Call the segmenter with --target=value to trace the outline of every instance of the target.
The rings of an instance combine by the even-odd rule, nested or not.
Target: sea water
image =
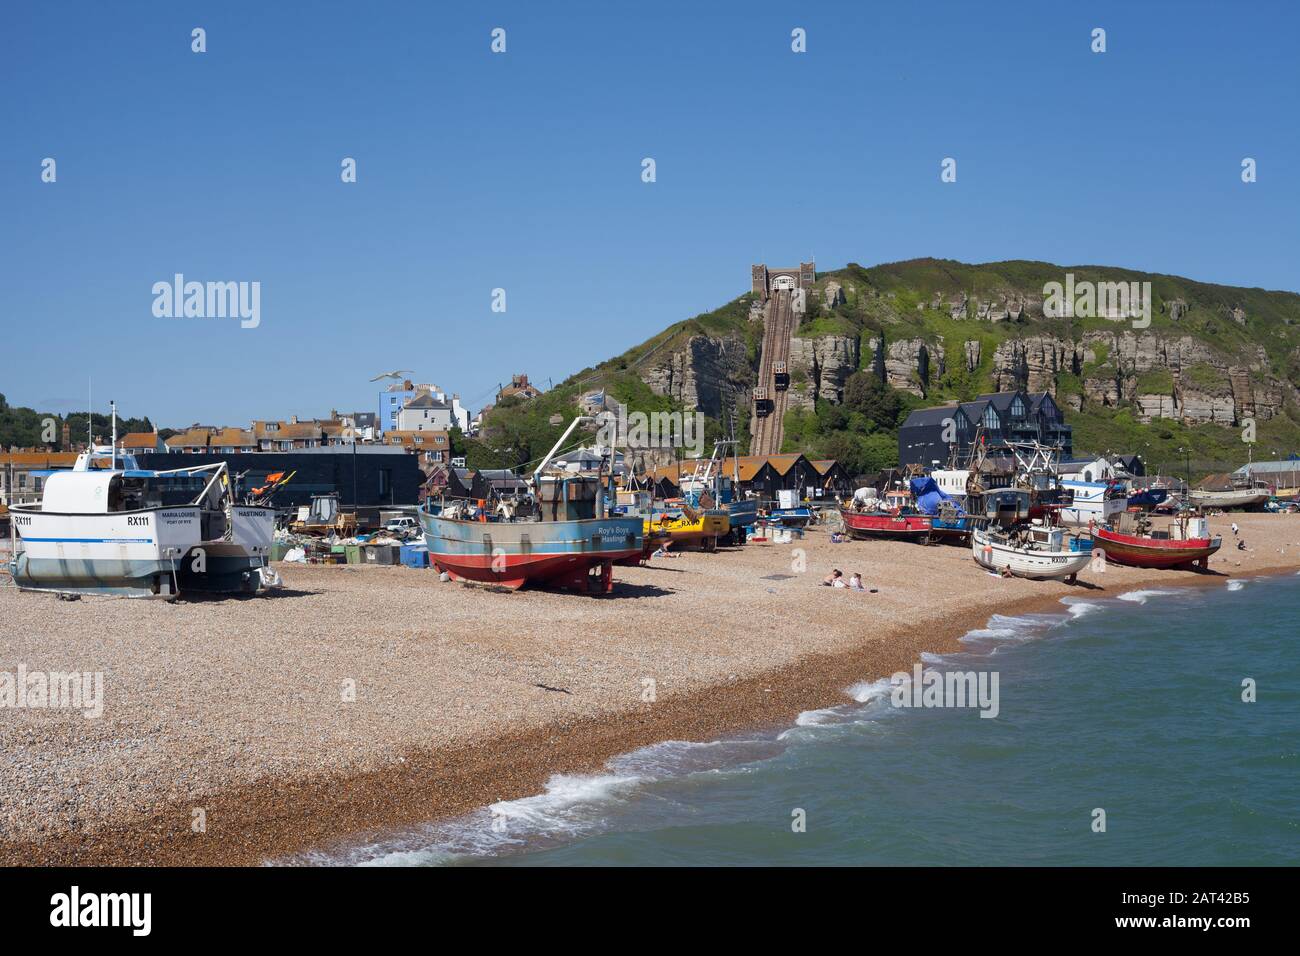
[[[846,687],[842,704],[801,714],[793,726],[701,743],[665,742],[613,759],[600,774],[555,776],[541,794],[484,808],[457,820],[408,831],[320,862],[373,864],[622,865],[1016,865],[1296,865],[1300,860],[1300,577],[1256,578],[1207,588],[1147,588],[1110,599],[1067,599],[1056,613],[994,618],[964,638],[961,652],[924,658],[928,670],[998,673],[998,714],[988,719],[971,707],[897,708],[890,680]]]

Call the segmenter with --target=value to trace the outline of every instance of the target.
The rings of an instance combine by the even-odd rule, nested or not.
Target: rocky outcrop
[[[1003,342],[994,353],[992,375],[995,388],[1055,392],[1061,373],[1081,375],[1082,396],[1070,395],[1066,403],[1078,411],[1084,401],[1110,407],[1134,402],[1144,422],[1156,417],[1179,419],[1192,423],[1236,424],[1249,417],[1266,419],[1280,412],[1289,392],[1281,383],[1269,383],[1268,355],[1258,345],[1239,355],[1234,365],[1203,342],[1190,336],[1167,338],[1151,333],[1092,331],[1076,342],[1051,336],[1032,336]],[[1169,372],[1169,391],[1142,391],[1140,378],[1149,373]],[[968,353],[967,367],[972,368]]]
[[[873,337],[867,342],[868,353],[873,356],[872,366],[878,375],[891,386],[919,396],[925,396],[931,376],[942,376],[946,371],[945,350],[942,343],[930,343],[920,338],[901,339],[886,343],[882,338]]]
[[[791,338],[788,366],[792,382],[807,385],[800,389],[792,389],[787,401],[790,406],[812,408],[820,397],[837,404],[842,401],[845,382],[858,368],[859,354],[859,341],[856,336],[829,335],[813,338]]]
[[[981,361],[982,349],[980,340],[966,340],[964,344],[965,367],[968,372],[972,372],[977,369]]]
[[[951,318],[959,320],[973,316],[977,321],[998,322],[1020,322],[1031,312],[1035,312],[1041,317],[1042,301],[1040,297],[1030,296],[1020,292],[1010,291],[988,299],[972,299],[967,292],[955,293],[946,304],[946,310]],[[942,293],[935,293],[929,304],[930,309],[945,311],[945,304]],[[920,303],[917,308],[924,308],[926,304]]]
[[[845,296],[841,284],[833,280],[827,282],[824,292],[825,302],[826,308],[831,309],[845,302]]]
[[[1019,389],[1035,392],[1047,391],[1055,394],[1058,373],[1076,368],[1075,349],[1072,343],[1049,336],[1033,336],[1004,342],[995,351],[993,361],[993,378],[996,391]]]
[[[737,337],[715,338],[703,335],[694,335],[680,348],[655,359],[638,374],[655,393],[677,399],[689,410],[699,410],[711,416],[719,416],[724,408],[730,409],[736,395],[743,396],[752,385],[754,374],[750,367],[745,342]]]

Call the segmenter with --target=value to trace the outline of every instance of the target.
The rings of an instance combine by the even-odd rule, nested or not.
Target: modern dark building
[[[1061,448],[1061,457],[1068,458],[1072,456],[1072,428],[1065,423],[1059,407],[1048,392],[1030,393],[1016,391],[982,395],[975,401],[916,410],[910,414],[899,430],[899,460],[901,466],[919,464],[929,467],[935,462],[946,465],[955,451],[960,461],[970,456],[978,435],[989,447],[1008,442],[1037,442]]]
[[[281,510],[310,504],[313,495],[337,493],[341,507],[386,507],[416,504],[424,477],[416,456],[397,448],[358,444],[285,452],[166,454],[145,454],[136,456],[141,468],[163,470],[226,462],[232,477],[238,479],[238,492],[241,496],[264,484],[268,475],[277,472],[294,473],[292,479],[274,494],[273,504]]]

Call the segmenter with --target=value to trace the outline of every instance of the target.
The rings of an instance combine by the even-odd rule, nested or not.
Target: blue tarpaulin
[[[939,514],[941,502],[950,502],[958,514],[966,514],[952,497],[940,489],[932,477],[926,476],[909,479],[909,486],[916,503],[917,510],[924,514],[933,516]]]

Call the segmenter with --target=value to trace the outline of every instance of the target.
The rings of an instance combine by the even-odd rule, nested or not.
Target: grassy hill
[[[814,410],[792,409],[786,419],[786,449],[841,459],[862,472],[895,461],[897,426],[911,408],[970,398],[993,390],[999,347],[1034,337],[1067,344],[1086,356],[1076,368],[1062,368],[1049,383],[1075,432],[1075,449],[1091,452],[1136,452],[1166,472],[1200,474],[1237,467],[1252,452],[1256,459],[1281,457],[1300,449],[1300,413],[1292,396],[1300,375],[1300,294],[1216,285],[1185,278],[1102,266],[1062,266],[1030,260],[971,265],[950,260],[920,259],[866,267],[856,264],[819,274],[797,336],[858,338],[860,367],[845,384],[843,406],[820,400]],[[682,410],[676,402],[647,388],[646,371],[685,347],[693,336],[743,340],[751,368],[757,368],[762,323],[749,321],[752,294],[745,294],[710,312],[675,323],[647,341],[595,367],[582,370],[533,403],[500,407],[490,415],[484,439],[470,449],[470,460],[523,461],[543,453],[563,426],[549,424],[553,414],[569,418],[580,395],[603,386],[632,410]],[[1131,394],[1098,401],[1098,384],[1114,380],[1134,395],[1203,395],[1229,402],[1228,366],[1278,399],[1272,418],[1257,415],[1254,449],[1246,447],[1240,422],[1226,425],[1157,418],[1147,423]],[[1040,309],[1045,283],[1063,281],[1067,271],[1079,282],[1150,282],[1153,301],[1150,326],[1140,330],[1103,318],[1049,318]],[[948,358],[942,371],[932,368],[921,397],[879,382],[868,341],[920,340],[943,347]],[[1191,341],[1207,360],[1177,369],[1159,366],[1139,370],[1105,343],[1123,332],[1161,343]],[[981,303],[1024,302],[1018,320],[980,320]],[[962,358],[966,342],[979,343],[979,363],[970,370]],[[842,286],[843,300],[828,308],[824,294],[831,281]],[[747,432],[747,411],[742,408],[736,424]],[[968,302],[954,317],[951,310],[964,294]]]

